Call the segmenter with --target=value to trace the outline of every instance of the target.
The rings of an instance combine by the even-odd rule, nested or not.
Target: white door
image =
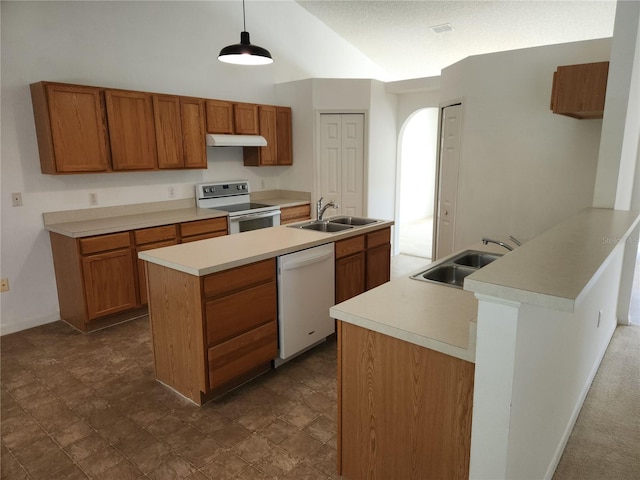
[[[359,216],[363,215],[364,195],[364,114],[320,114],[320,163],[319,168],[320,174],[319,197],[324,197],[324,203],[334,200],[340,207],[338,210],[328,210],[327,215],[334,215],[338,213],[348,215]]]
[[[439,161],[439,169],[437,226],[435,259],[441,258],[454,252],[455,223],[460,147],[462,112],[462,104],[443,107],[441,119],[441,143]]]

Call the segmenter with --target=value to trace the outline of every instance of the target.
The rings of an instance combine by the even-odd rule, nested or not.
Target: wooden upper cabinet
[[[104,103],[101,89],[94,87],[38,82],[30,86],[41,166],[41,171],[47,174],[105,172],[110,171],[109,148],[107,139]]]
[[[234,131],[233,133],[241,135],[256,135],[260,134],[259,119],[259,112],[258,105],[245,103],[235,103],[233,108],[234,112]]]
[[[277,145],[277,165],[293,165],[292,139],[292,109],[289,107],[282,107],[278,106],[276,109],[276,123]]]
[[[205,100],[198,98],[180,97],[180,106],[181,110],[184,157],[184,168],[207,168],[207,158],[205,137],[206,133],[206,126]]]
[[[554,74],[550,108],[554,113],[581,119],[603,118],[606,89],[608,76],[609,62],[598,62],[595,63],[559,66]]]
[[[259,105],[259,120],[260,134],[267,139],[267,146],[263,147],[244,147],[244,166],[258,166],[291,165],[292,161],[291,118],[291,109],[288,107],[279,107],[273,106]]]
[[[206,100],[206,123],[207,133],[220,134],[234,134],[234,121],[233,104],[232,102],[217,100]]]
[[[153,102],[156,144],[157,148],[158,167],[162,169],[195,168],[207,168],[205,137],[205,119],[204,100],[196,98],[183,97],[166,95],[153,95]]]
[[[182,128],[180,98],[176,96],[155,95],[152,97],[153,103],[153,108],[158,165],[159,168],[180,168],[184,166],[183,134]]]
[[[105,98],[110,139],[113,170],[148,170],[157,168],[157,154],[152,99],[150,93],[116,90],[105,90]]]

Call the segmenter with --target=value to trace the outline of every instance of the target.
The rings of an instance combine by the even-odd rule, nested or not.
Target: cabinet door
[[[106,90],[105,95],[113,168],[115,170],[141,170],[157,168],[157,157],[155,133],[151,95],[141,92],[134,92],[114,90]]]
[[[277,158],[277,165],[292,165],[293,161],[292,144],[292,121],[291,108],[287,107],[276,107],[276,114]]]
[[[182,121],[182,126],[184,157],[184,168],[207,168],[207,161],[205,137],[206,133],[205,124],[205,108],[203,99],[182,97],[180,102]]]
[[[277,165],[278,150],[276,130],[276,108],[271,106],[259,106],[259,113],[260,135],[266,138],[268,146],[260,147],[259,156],[259,165]]]
[[[153,95],[153,111],[157,152],[158,167],[162,169],[180,168],[184,167],[183,135],[181,121],[181,109],[180,100],[178,96],[157,95]]]
[[[42,173],[64,173],[103,172],[109,170],[109,151],[107,139],[105,114],[101,90],[97,88],[72,85],[38,83],[31,85],[32,101],[41,162]]]
[[[258,105],[243,103],[236,103],[234,106],[234,134],[259,135],[259,124]]]
[[[603,114],[609,66],[609,62],[599,62],[595,63],[561,66],[554,72],[551,105],[551,110],[555,113],[581,119],[596,118],[602,118]]]
[[[369,290],[389,281],[390,277],[390,255],[391,251],[390,244],[385,244],[366,251],[366,290]]]
[[[305,205],[296,206],[288,207],[281,207],[281,216],[280,221],[281,225],[287,224],[310,219],[310,205]]]
[[[365,253],[361,252],[356,254],[338,259],[335,264],[335,273],[336,277],[335,288],[335,299],[337,304],[362,293],[365,291]]]
[[[233,103],[225,101],[215,100],[206,100],[206,117],[207,133],[220,134],[234,134],[234,126]]]
[[[88,320],[137,307],[134,261],[133,261],[131,249],[126,249],[88,256],[82,258],[82,265],[87,303]]]

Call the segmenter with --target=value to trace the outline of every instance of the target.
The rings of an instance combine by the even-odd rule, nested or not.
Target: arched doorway
[[[433,239],[433,220],[435,193],[438,125],[438,108],[424,108],[415,112],[408,118],[400,132],[399,145],[399,178],[397,199],[398,203],[396,227],[398,231],[396,253],[427,259],[432,259]]]

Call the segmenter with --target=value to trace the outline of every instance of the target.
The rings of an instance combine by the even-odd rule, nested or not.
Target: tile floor
[[[202,407],[193,405],[154,380],[148,319],[142,318],[87,335],[81,334],[61,321],[1,337],[1,479],[7,479],[180,479],[285,479],[308,480],[341,478],[336,475],[336,343],[334,338],[291,362]]]

